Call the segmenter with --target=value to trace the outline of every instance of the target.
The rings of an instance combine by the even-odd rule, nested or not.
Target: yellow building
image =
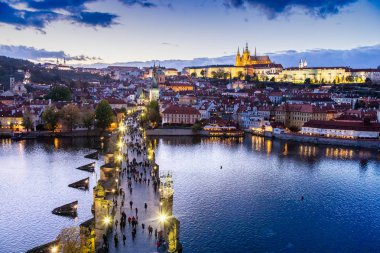
[[[351,70],[346,67],[306,67],[304,68],[289,68],[285,69],[276,77],[276,81],[282,82],[303,83],[309,78],[311,83],[342,83],[353,82],[350,80],[351,74]]]
[[[327,107],[322,107],[314,105],[308,104],[283,104],[276,109],[275,114],[275,121],[283,124],[287,127],[296,127],[301,129],[304,124],[305,123],[311,120],[322,120],[326,121],[334,118],[334,111]]]
[[[240,51],[239,48],[236,55],[235,66],[239,67],[244,66],[254,65],[263,64],[270,64],[272,63],[269,57],[270,56],[257,56],[256,52],[256,48],[255,47],[254,55],[252,56],[248,48],[248,43],[247,43],[245,48],[243,51],[242,55],[240,55]]]

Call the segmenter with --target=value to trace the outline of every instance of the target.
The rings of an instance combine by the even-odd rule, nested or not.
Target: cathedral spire
[[[254,56],[256,57],[256,48],[255,46]]]

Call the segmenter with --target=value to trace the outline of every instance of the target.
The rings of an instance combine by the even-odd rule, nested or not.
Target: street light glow
[[[58,251],[58,246],[54,245],[56,246],[51,247],[51,253],[57,253]]]
[[[107,225],[111,224],[111,217],[107,216],[105,216],[103,221],[105,225],[109,226]]]
[[[160,222],[164,223],[166,221],[167,217],[165,214],[161,214],[159,217]]]
[[[126,129],[127,128],[123,125],[121,125],[120,124],[119,129],[120,132],[124,132]]]

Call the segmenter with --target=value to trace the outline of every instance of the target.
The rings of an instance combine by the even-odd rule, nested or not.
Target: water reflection
[[[367,150],[345,147],[327,146],[268,139],[256,136],[250,136],[242,139],[175,137],[153,138],[157,142],[156,157],[161,170],[173,171],[175,192],[174,212],[181,220],[181,240],[191,252],[353,252],[377,252],[379,247],[380,229],[380,193],[380,167],[379,156],[375,150]],[[305,196],[305,201],[300,201],[301,196]]]

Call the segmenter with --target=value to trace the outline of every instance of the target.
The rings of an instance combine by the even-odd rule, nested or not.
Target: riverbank
[[[334,145],[341,146],[356,147],[372,149],[380,149],[380,140],[376,140],[354,139],[346,139],[334,138],[314,136],[310,136],[297,134],[291,134],[288,133],[284,134],[274,134],[273,137],[278,139],[292,141],[307,143],[319,144],[328,145]]]
[[[78,131],[64,132],[54,132],[54,133],[50,131],[39,131],[24,133],[20,134],[22,135],[20,139],[28,139],[49,138],[58,138],[79,137],[98,137],[105,133],[99,130],[76,130]],[[12,132],[0,132],[0,139],[4,139],[11,138],[14,136]],[[14,135],[18,135],[18,132],[17,134]]]
[[[309,136],[305,135],[284,133],[282,134],[271,134],[273,135],[265,134],[253,134],[255,133],[245,131],[246,134],[258,135],[267,138],[273,138],[283,140],[294,141],[298,142],[318,144],[327,145],[334,145],[352,147],[356,147],[374,149],[380,149],[380,140],[349,139],[331,138],[327,137]],[[146,130],[147,136],[151,136],[155,137],[160,136],[197,136],[210,137],[209,131],[201,131],[193,132],[191,128],[159,128],[157,129],[152,129]]]

